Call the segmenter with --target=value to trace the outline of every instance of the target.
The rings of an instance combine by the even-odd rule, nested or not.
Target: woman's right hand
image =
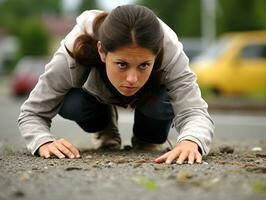
[[[49,158],[54,155],[55,156],[61,159],[67,157],[72,159],[76,158],[80,158],[80,154],[78,149],[73,145],[71,143],[64,139],[57,139],[59,140],[54,140],[56,141],[46,143],[39,147],[38,152],[40,156],[45,158]]]

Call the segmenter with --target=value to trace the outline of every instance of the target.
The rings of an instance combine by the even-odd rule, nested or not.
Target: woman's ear
[[[100,41],[99,42],[98,40],[97,45],[98,52],[103,63],[104,62],[105,63],[106,58],[106,54],[104,50],[103,49],[102,45]]]

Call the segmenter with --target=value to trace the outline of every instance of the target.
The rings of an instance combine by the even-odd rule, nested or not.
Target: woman
[[[201,98],[199,88],[195,81],[195,76],[188,67],[188,60],[175,34],[169,27],[156,17],[152,11],[145,7],[136,5],[118,6],[109,13],[93,10],[82,13],[77,19],[77,24],[61,43],[60,47],[46,67],[45,73],[40,77],[39,81],[27,100],[22,106],[18,121],[20,130],[27,143],[27,147],[33,154],[48,158],[53,155],[59,158],[79,158],[80,154],[77,148],[65,139],[57,139],[50,131],[51,119],[58,113],[63,117],[74,121],[86,132],[95,133],[93,142],[96,148],[120,148],[121,141],[117,126],[117,115],[116,106],[131,107],[135,109],[132,143],[134,148],[151,148],[166,141],[169,130],[172,122],[179,134],[175,148],[154,160],[159,163],[165,162],[169,164],[175,162],[180,165],[186,160],[190,163],[200,163],[203,155],[208,154],[213,134],[213,124],[208,114],[206,102]]]

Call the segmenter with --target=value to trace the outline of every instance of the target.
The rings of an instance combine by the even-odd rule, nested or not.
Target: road
[[[252,114],[233,112],[220,112],[210,113],[214,121],[216,129],[215,130],[215,140],[221,140],[229,142],[245,141],[248,143],[254,141],[258,142],[266,139],[266,114],[258,113],[260,114],[252,113]],[[0,140],[0,149],[8,145],[15,149],[20,149],[25,147],[24,141],[20,135],[17,124],[17,117],[19,113],[19,108],[25,99],[16,99],[1,95],[0,98],[0,125],[1,129]],[[53,121],[52,127],[51,131],[59,137],[63,137],[70,140],[75,145],[86,148],[88,146],[90,134],[84,133],[74,122],[64,119],[59,116],[56,116]],[[132,131],[133,113],[125,110],[120,110],[119,121],[119,128],[122,137],[123,145],[130,144],[130,138]],[[169,138],[172,142],[176,138],[176,134],[174,130],[170,130]]]

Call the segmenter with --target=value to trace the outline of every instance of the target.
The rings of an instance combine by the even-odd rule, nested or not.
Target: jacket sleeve
[[[86,32],[91,34],[92,30],[92,23],[94,18],[102,11],[96,10],[91,10],[89,11],[84,11],[81,15],[77,17],[75,26],[61,42],[61,46],[55,54],[51,62],[47,64],[45,72],[39,79],[37,84],[26,101],[21,107],[21,112],[18,119],[19,128],[22,135],[26,142],[27,147],[33,155],[41,145],[47,142],[55,140],[55,136],[50,132],[51,120],[58,112],[64,96],[70,88],[80,86],[86,74],[81,72],[85,70],[80,67],[76,68],[76,64],[72,58],[68,56],[66,51],[65,46],[70,50],[72,50],[75,39],[80,35]],[[70,69],[72,69],[72,73],[70,73]]]
[[[163,60],[162,68],[163,72],[162,82],[165,85],[171,101],[175,115],[173,123],[178,133],[178,142],[185,140],[190,140],[197,143],[203,155],[208,154],[214,133],[214,125],[207,110],[208,106],[201,96],[200,90],[196,81],[196,76],[190,69],[188,65],[189,61],[183,50],[183,45],[179,42],[175,33],[164,23],[160,19],[164,33],[164,50],[165,54]]]
[[[34,155],[36,151],[42,144],[55,140],[55,136],[50,132],[51,120],[58,112],[60,108],[60,106],[65,94],[68,92],[71,87],[71,82],[70,73],[67,61],[65,56],[63,53],[57,52],[49,63],[45,67],[45,72],[40,77],[38,82],[35,87],[30,94],[28,99],[24,103],[21,107],[21,111],[19,116],[18,121],[19,128],[23,138],[25,139],[27,147],[31,152]]]

